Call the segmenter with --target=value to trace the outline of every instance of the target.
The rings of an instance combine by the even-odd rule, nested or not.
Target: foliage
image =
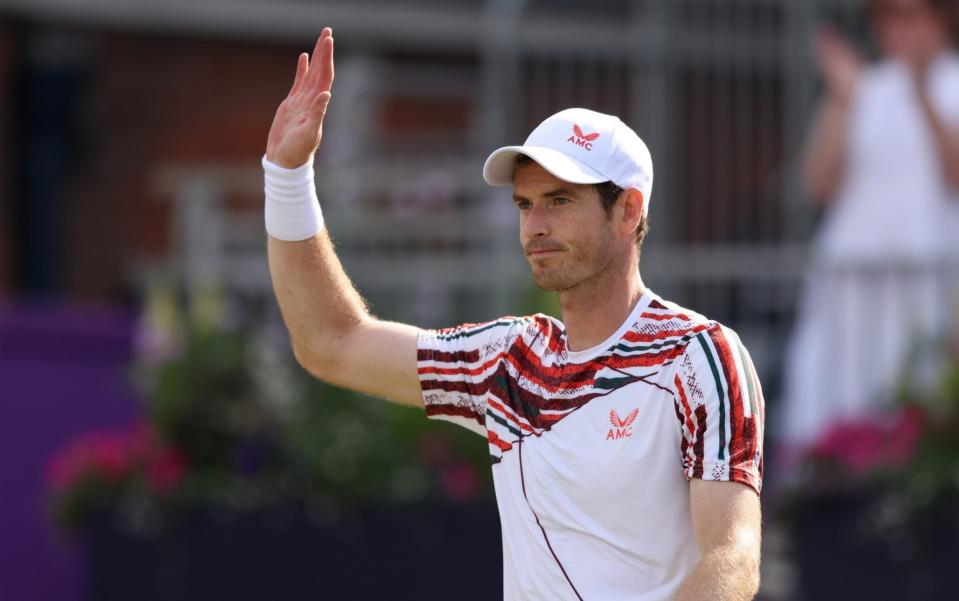
[[[892,539],[907,531],[918,531],[932,521],[955,512],[943,510],[954,506],[959,497],[959,343],[954,339],[929,346],[906,364],[895,402],[884,410],[834,424],[811,447],[801,461],[798,479],[788,491],[787,506],[793,513],[838,497],[869,499],[862,517],[872,534]],[[914,376],[926,372],[922,379]]]
[[[56,521],[66,529],[76,529],[105,505],[121,500],[117,505],[127,509],[135,507],[149,508],[153,499],[161,502],[170,500],[173,492],[181,486],[187,467],[186,458],[177,448],[160,441],[149,425],[139,422],[122,431],[96,431],[83,434],[72,441],[51,459],[47,469],[47,479],[57,502],[53,505]]]
[[[491,493],[489,457],[485,440],[454,426],[427,421],[422,411],[388,403],[324,384],[307,375],[294,361],[283,328],[277,325],[232,325],[218,295],[210,291],[193,300],[185,315],[171,289],[157,288],[148,296],[133,373],[144,398],[146,421],[125,431],[86,433],[62,448],[50,462],[49,476],[52,508],[58,522],[68,530],[80,530],[104,511],[119,518],[132,530],[150,531],[179,512],[199,509],[247,511],[280,506],[298,506],[325,523],[356,505],[431,502],[467,503]]]

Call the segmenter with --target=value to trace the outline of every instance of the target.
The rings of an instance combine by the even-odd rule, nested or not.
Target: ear
[[[620,225],[623,234],[634,234],[642,219],[645,200],[641,191],[635,188],[630,188],[622,192],[618,202],[622,203],[622,221]]]

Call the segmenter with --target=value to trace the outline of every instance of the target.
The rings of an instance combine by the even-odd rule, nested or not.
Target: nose
[[[539,204],[533,204],[532,208],[521,218],[521,233],[526,240],[545,237],[549,235],[548,219],[545,208]]]

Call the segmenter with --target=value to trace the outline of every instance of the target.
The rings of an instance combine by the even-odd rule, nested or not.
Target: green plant
[[[226,318],[223,300],[213,291],[192,300],[188,311],[181,311],[172,289],[156,288],[148,296],[133,372],[143,395],[146,423],[132,430],[167,456],[176,457],[180,472],[162,487],[150,486],[152,464],[143,458],[130,432],[103,432],[85,435],[65,446],[50,463],[52,503],[62,525],[75,530],[90,522],[98,512],[115,512],[130,504],[150,510],[131,512],[133,530],[161,522],[179,511],[216,507],[249,512],[278,505],[320,508],[330,516],[350,506],[425,502],[465,502],[489,496],[491,475],[486,441],[453,425],[428,422],[422,411],[376,400],[316,381],[296,365],[281,326],[247,321],[240,326]]]
[[[923,526],[954,513],[951,509],[959,499],[959,345],[945,341],[925,347],[927,351],[916,356],[904,366],[904,374],[893,404],[879,411],[834,424],[805,453],[798,466],[798,477],[785,493],[787,512],[795,513],[837,497],[853,497],[865,500],[862,517],[870,534],[892,540],[908,531],[920,531]],[[921,385],[913,375],[920,373],[920,367],[933,377],[924,377]]]

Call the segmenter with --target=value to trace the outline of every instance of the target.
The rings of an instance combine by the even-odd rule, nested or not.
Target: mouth
[[[531,258],[542,258],[555,255],[564,251],[557,249],[542,249],[540,250],[535,250],[527,252],[527,256]]]

